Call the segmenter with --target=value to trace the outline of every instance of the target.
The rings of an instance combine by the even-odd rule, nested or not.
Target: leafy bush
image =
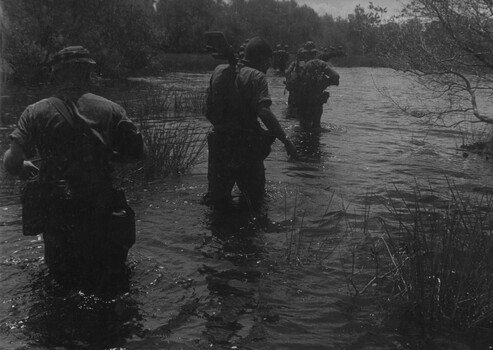
[[[144,4],[130,0],[88,0],[84,1],[66,0],[2,0],[2,9],[6,17],[5,34],[6,43],[4,57],[11,69],[15,79],[27,82],[38,82],[47,76],[44,71],[48,69],[48,64],[52,56],[63,47],[71,45],[82,45],[88,48],[97,62],[99,71],[106,73],[124,72],[147,64],[155,42],[154,32],[148,24],[148,10]]]

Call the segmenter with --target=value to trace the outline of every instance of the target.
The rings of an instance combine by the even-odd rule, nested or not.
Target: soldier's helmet
[[[304,44],[303,48],[309,53],[316,53],[318,52],[316,48],[316,46],[313,41],[308,41]]]
[[[305,50],[307,59],[312,59],[316,57],[318,53],[318,51],[313,41],[308,41],[304,44],[303,49]]]
[[[307,52],[304,48],[300,48],[297,52],[297,57],[298,59],[303,61],[304,60],[307,58]]]
[[[263,39],[257,36],[249,40],[248,44],[245,47],[245,60],[252,62],[258,62],[263,60],[268,59],[272,56],[272,50],[269,44]]]
[[[67,64],[74,63],[83,63],[93,65],[96,63],[91,57],[89,51],[85,48],[81,46],[70,46],[66,47],[55,54],[51,62],[52,71],[55,71]]]

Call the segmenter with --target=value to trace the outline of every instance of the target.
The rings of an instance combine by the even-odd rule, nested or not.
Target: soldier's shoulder
[[[242,77],[252,79],[265,79],[265,74],[262,72],[258,70],[251,67],[245,66],[241,66],[241,68],[239,71],[239,73]]]
[[[29,105],[28,104],[28,108],[31,108],[36,107],[36,108],[48,106],[49,104],[49,100],[52,98],[50,97],[46,98],[44,98],[33,103]]]
[[[49,110],[50,101],[51,97],[47,98],[45,98],[31,104],[26,107],[24,113],[42,114],[42,113],[50,111]]]
[[[113,113],[122,114],[126,113],[123,107],[118,103],[102,96],[92,93],[86,93],[79,97],[78,102],[79,107],[85,110],[100,111],[100,112],[107,111]]]
[[[229,64],[221,64],[217,66],[216,67],[213,72],[212,77],[213,80],[222,79],[222,77],[231,75],[235,70],[235,66],[233,66]]]
[[[98,95],[97,94],[88,92],[81,96],[81,99],[83,99],[89,102],[102,103],[104,103],[110,105],[118,105],[117,103],[102,96]]]
[[[316,58],[309,60],[307,63],[308,66],[325,66],[327,63],[324,61],[318,58]]]
[[[214,73],[221,72],[230,68],[231,68],[231,65],[230,64],[222,63],[215,67],[214,72]]]

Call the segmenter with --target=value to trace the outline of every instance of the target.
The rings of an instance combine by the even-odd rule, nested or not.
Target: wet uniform
[[[298,57],[298,59],[290,64],[286,72],[286,78],[285,85],[286,83],[286,88],[289,92],[288,101],[288,106],[296,107],[298,100],[302,94],[303,86],[302,77],[301,73],[302,73],[306,62]]]
[[[259,104],[269,107],[272,103],[265,74],[255,69],[239,64],[235,66],[224,64],[217,67],[212,75],[208,91],[207,108],[207,117],[214,127],[214,131],[208,137],[209,156],[208,171],[209,188],[207,198],[214,203],[223,203],[230,199],[232,189],[235,183],[246,197],[252,202],[258,203],[263,198],[265,183],[265,170],[263,161],[270,152],[270,145],[276,139],[260,126],[257,113]]]
[[[339,74],[326,62],[316,58],[297,64],[295,62],[289,67],[287,75],[287,81],[292,80],[287,87],[290,92],[290,105],[297,107],[299,114],[301,125],[305,127],[320,127],[320,120],[323,110],[323,104],[326,103],[329,96],[328,92],[324,91],[329,85],[339,85]]]
[[[289,60],[289,52],[288,52],[285,50],[281,50],[277,52],[279,56],[278,61],[278,68],[280,73],[284,74]]]
[[[17,127],[9,137],[21,145],[28,158],[39,154],[41,158],[39,177],[39,185],[46,189],[46,196],[39,210],[43,211],[44,222],[42,231],[45,245],[45,261],[56,279],[63,282],[86,281],[97,281],[101,276],[103,270],[121,271],[124,267],[130,243],[110,241],[106,231],[113,200],[110,159],[115,151],[123,156],[138,157],[143,153],[142,139],[135,126],[126,115],[125,110],[117,104],[97,95],[74,89],[60,92],[63,96],[71,100],[93,129],[98,132],[103,142],[96,143],[70,124],[63,116],[52,98],[42,100],[27,107],[20,117]]]

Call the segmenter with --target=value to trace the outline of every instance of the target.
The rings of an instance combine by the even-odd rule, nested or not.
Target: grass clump
[[[387,239],[381,238],[389,257],[389,271],[385,274],[393,280],[396,294],[405,298],[414,316],[418,318],[422,324],[430,327],[451,326],[461,329],[482,328],[493,329],[493,244],[492,217],[493,203],[491,196],[485,195],[479,198],[465,197],[449,182],[449,192],[439,206],[427,204],[426,198],[417,188],[415,201],[411,203],[402,198],[404,205],[392,204],[389,209],[395,219],[393,223],[385,222]]]
[[[165,177],[169,175],[176,175],[185,173],[196,163],[206,144],[206,131],[200,130],[193,121],[179,121],[166,123],[147,122],[142,129],[142,133],[147,147],[147,158],[143,166],[142,170],[144,177],[148,179]]]
[[[203,125],[200,120],[204,113],[205,103],[205,92],[180,92],[162,88],[158,86],[150,86],[148,90],[140,91],[133,99],[128,99],[121,104],[137,122],[142,134],[146,149],[146,159],[137,169],[122,176],[133,179],[140,178],[146,180],[161,178],[171,175],[184,174],[197,163],[206,145],[206,136],[208,132],[208,126]]]

